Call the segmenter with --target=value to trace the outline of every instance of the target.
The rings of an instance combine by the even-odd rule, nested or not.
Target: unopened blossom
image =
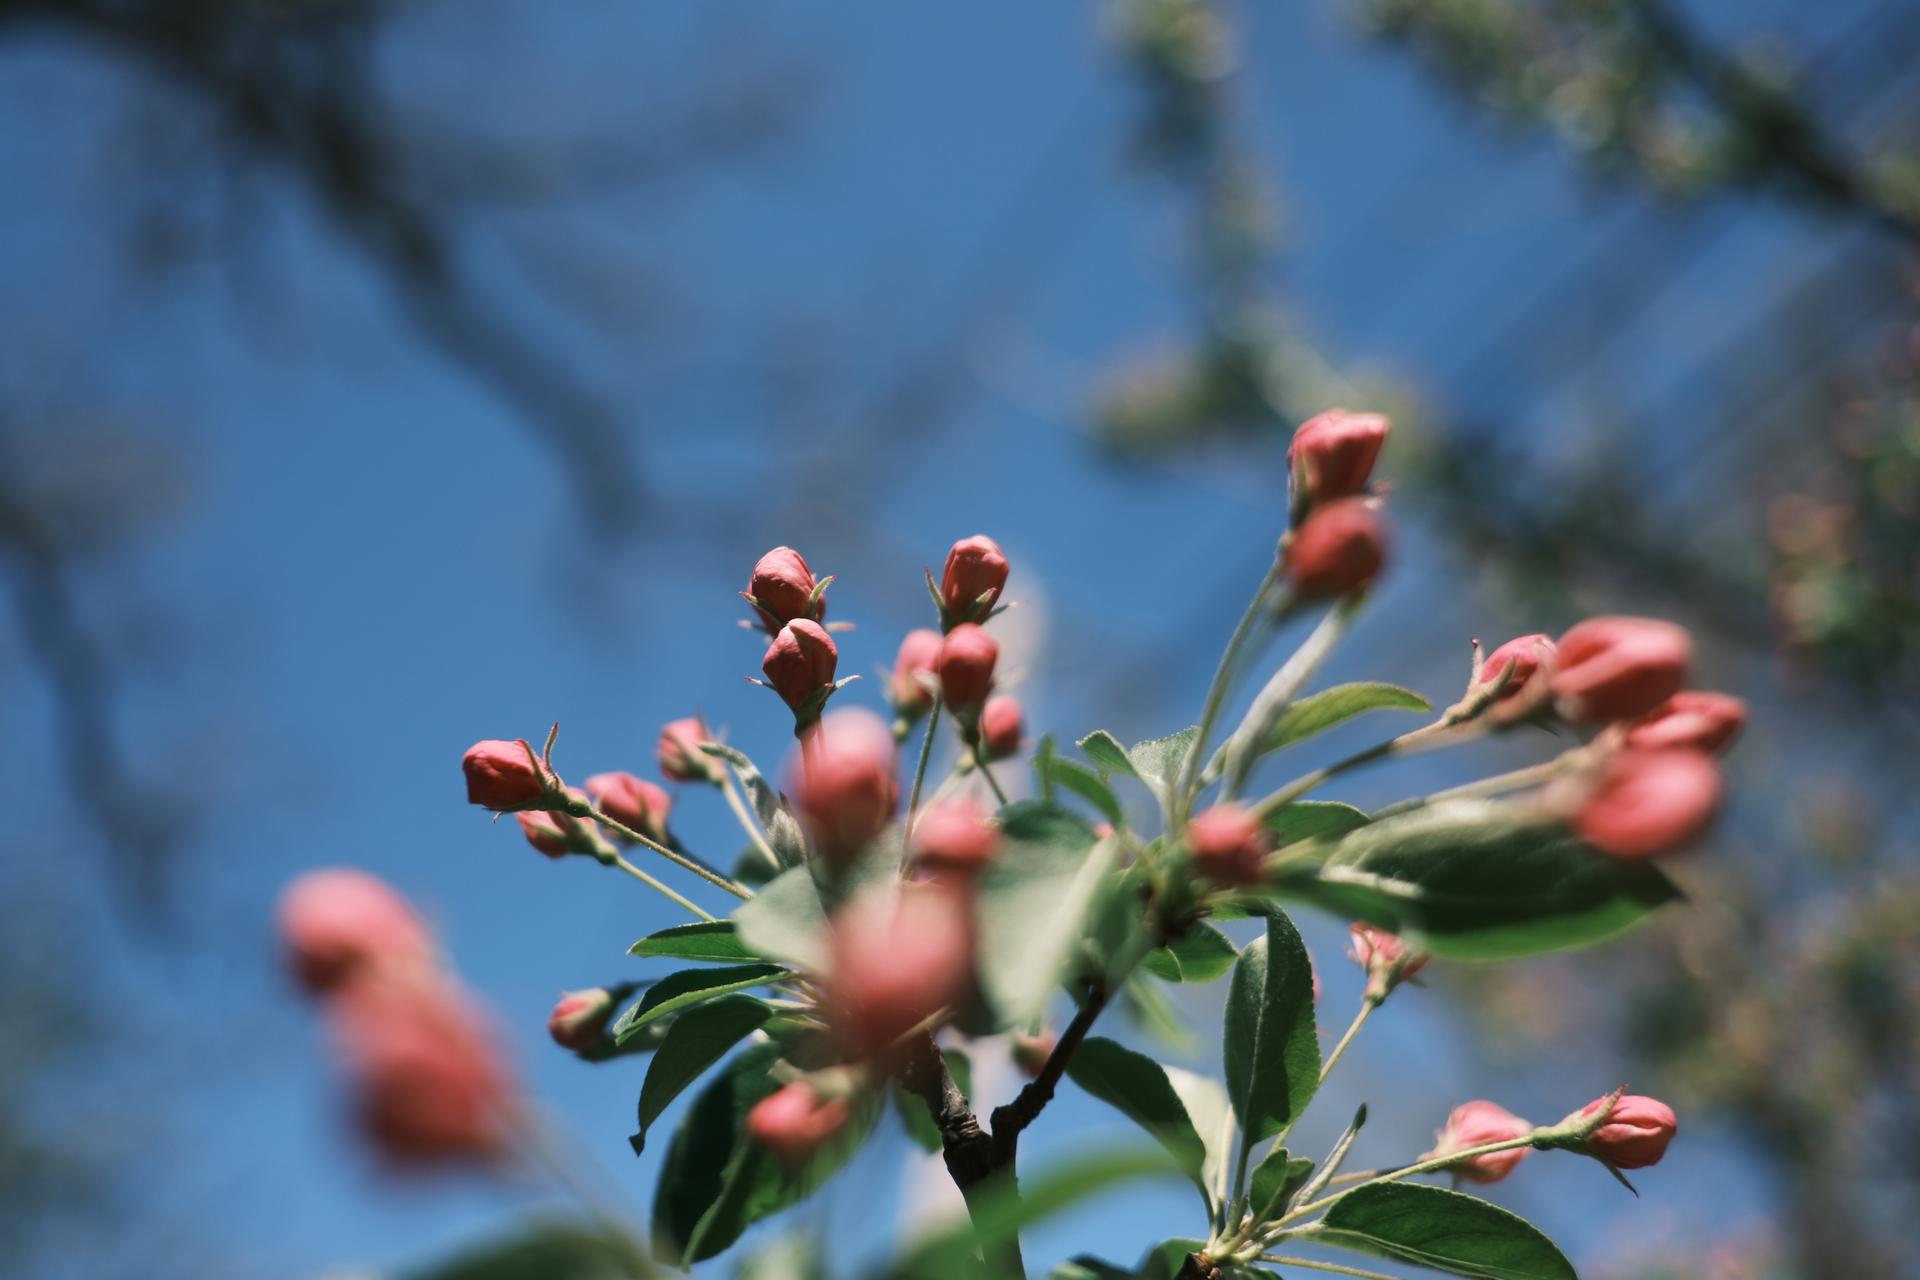
[[[432,966],[435,948],[427,928],[410,904],[382,879],[365,872],[345,867],[306,872],[290,884],[280,897],[278,912],[279,934],[294,976],[310,993],[332,993],[357,976],[376,969],[412,969]]]
[[[1557,664],[1548,684],[1560,715],[1573,723],[1593,724],[1637,718],[1651,711],[1683,688],[1691,661],[1691,641],[1685,629],[1662,620],[1605,615],[1580,622],[1559,639]]]
[[[797,619],[819,620],[824,614],[824,599],[816,605],[810,602],[817,582],[804,557],[791,547],[780,546],[766,553],[755,565],[746,595],[755,607],[768,632],[777,632],[781,626]]]
[[[1505,721],[1530,715],[1545,699],[1548,684],[1557,661],[1557,647],[1550,636],[1537,633],[1514,638],[1495,648],[1482,664],[1474,689],[1479,690],[1505,678],[1491,707],[1494,720]]]
[[[1289,447],[1289,467],[1294,486],[1296,507],[1303,509],[1335,499],[1357,495],[1366,491],[1374,465],[1389,432],[1389,420],[1381,415],[1331,409],[1308,420],[1296,430]]]
[[[767,682],[797,714],[810,702],[833,685],[838,659],[837,647],[830,634],[815,622],[800,618],[783,625],[767,649],[762,666]]]
[[[1021,1033],[1014,1036],[1009,1047],[1010,1055],[1017,1068],[1030,1079],[1038,1077],[1055,1048],[1057,1038],[1049,1031],[1043,1030],[1036,1033]]]
[[[913,828],[912,852],[915,863],[935,878],[968,879],[985,869],[997,854],[1000,844],[1000,831],[974,801],[962,797],[934,805],[918,816]]]
[[[1686,748],[1712,753],[1725,749],[1741,731],[1746,721],[1746,704],[1738,697],[1716,692],[1682,690],[1630,725],[1626,740],[1630,747],[1641,749]]]
[[[529,844],[548,857],[557,859],[571,853],[590,853],[601,847],[598,824],[588,819],[577,818],[564,811],[525,810],[516,812],[514,816]],[[586,801],[587,793],[578,788],[569,788],[566,794],[575,801]]]
[[[956,627],[945,638],[936,666],[944,699],[950,708],[962,715],[977,714],[991,690],[999,652],[998,645],[986,631],[977,625],[966,622]]]
[[[484,740],[469,748],[462,761],[469,802],[501,813],[533,807],[548,795],[549,777],[526,740]]]
[[[814,729],[788,769],[788,788],[820,858],[842,867],[879,834],[895,813],[899,797],[896,769],[896,744],[890,729],[879,717],[862,708],[849,708],[826,715]]]
[[[1369,999],[1383,1000],[1396,986],[1419,973],[1431,957],[1414,949],[1399,935],[1362,922],[1350,924],[1351,947],[1348,955],[1368,974],[1366,994]]]
[[[756,1104],[748,1113],[745,1130],[751,1140],[773,1152],[780,1161],[790,1166],[801,1165],[844,1128],[851,1115],[850,1103],[844,1098],[821,1099],[805,1081],[795,1081],[783,1086]]]
[[[1022,706],[1013,696],[997,695],[988,699],[983,708],[980,719],[980,730],[985,752],[989,760],[1000,760],[1016,755],[1022,748],[1024,737],[1024,718]]]
[[[1570,819],[1572,830],[1583,840],[1611,857],[1640,858],[1676,851],[1690,844],[1706,830],[1718,809],[1723,787],[1720,771],[1714,760],[1703,752],[1684,748],[1652,751],[1624,750],[1611,755],[1592,773],[1549,790],[1551,795],[1577,797],[1577,806]]]
[[[828,1019],[852,1057],[883,1060],[896,1051],[904,1035],[958,1005],[970,989],[972,970],[972,932],[970,898],[963,888],[935,881],[887,886],[867,891],[841,910],[832,921],[831,964],[826,978]]]
[[[1635,1169],[1651,1166],[1661,1160],[1677,1130],[1676,1116],[1670,1107],[1655,1098],[1626,1094],[1616,1101],[1605,1122],[1586,1139],[1585,1150],[1619,1169]],[[1605,1105],[1607,1098],[1599,1098],[1585,1106],[1579,1114],[1590,1117]]]
[[[913,721],[931,706],[933,694],[930,689],[943,643],[941,632],[921,627],[909,632],[904,638],[898,651],[889,683],[889,698],[897,714]]]
[[[664,843],[668,837],[667,821],[671,798],[662,787],[628,772],[617,771],[592,775],[585,780],[584,789],[599,810],[610,818],[658,843]]]
[[[663,726],[656,745],[656,760],[663,776],[675,782],[719,782],[722,770],[721,764],[699,748],[715,740],[701,716],[694,716],[675,720]]]
[[[985,619],[997,603],[1008,577],[1009,564],[998,543],[984,535],[975,535],[956,542],[948,552],[941,580],[941,599],[944,616],[949,626]]]
[[[1344,498],[1316,508],[1296,531],[1287,551],[1287,574],[1295,592],[1304,599],[1324,599],[1345,595],[1368,586],[1383,568],[1386,551],[1385,522],[1364,498]]]
[[[1444,1127],[1436,1136],[1436,1147],[1421,1160],[1439,1158],[1477,1147],[1516,1139],[1530,1134],[1535,1127],[1489,1100],[1475,1100],[1460,1105],[1451,1112]],[[1468,1180],[1483,1183],[1499,1182],[1529,1155],[1532,1147],[1519,1146],[1506,1150],[1484,1154],[1449,1166],[1449,1170]]]
[[[1194,869],[1199,875],[1217,885],[1231,887],[1255,884],[1263,880],[1263,860],[1271,848],[1270,838],[1258,817],[1238,804],[1222,803],[1213,806],[1194,816],[1187,825],[1186,838]]]
[[[547,1024],[550,1036],[560,1047],[576,1051],[584,1050],[596,1043],[613,1015],[615,1004],[612,994],[603,987],[563,993],[551,1011]]]

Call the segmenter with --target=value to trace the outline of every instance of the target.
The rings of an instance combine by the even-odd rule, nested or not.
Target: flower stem
[[[1381,1002],[1368,996],[1363,1001],[1360,1009],[1351,1023],[1322,1065],[1319,1082],[1323,1085],[1338,1062],[1370,1015]]]
[[[1170,831],[1184,830],[1185,818],[1192,808],[1193,795],[1210,736],[1234,679],[1240,654],[1262,613],[1267,600],[1283,574],[1283,562],[1277,554],[1229,638],[1206,694],[1196,736],[1183,764],[1178,780],[1169,797]]]
[[[715,917],[659,880],[638,867],[623,856],[615,853],[611,864],[644,883],[690,912],[697,918],[704,921],[713,921]]]
[[[935,733],[943,706],[942,700],[937,694],[932,701],[911,789],[903,836],[903,852],[910,851],[912,836],[924,782],[930,759]]]
[[[1533,1145],[1535,1135],[1531,1131],[1526,1135],[1480,1146],[1421,1161],[1414,1164],[1380,1174],[1358,1185],[1380,1185],[1438,1170],[1485,1155]],[[1298,1207],[1276,1221],[1275,1226],[1285,1224],[1326,1208],[1339,1198],[1338,1194],[1324,1197],[1309,1204]]]
[[[1004,808],[1010,804],[1010,800],[993,771],[987,759],[984,740],[975,744],[974,752],[977,768],[986,780],[1000,806]]]
[[[1555,759],[1393,804],[1378,810],[1374,815],[1375,820],[1414,811],[1425,806],[1450,800],[1502,794],[1548,781],[1570,765],[1569,758],[1575,753],[1569,752]]]
[[[575,800],[569,803],[566,812],[575,817],[593,819],[633,843],[645,846],[729,893],[744,900],[753,898],[752,891],[612,818],[590,802]]]
[[[777,872],[783,865],[763,834],[758,823],[746,806],[734,783],[731,772],[723,767],[720,772],[720,786],[729,807],[757,850],[766,860],[770,868]]]

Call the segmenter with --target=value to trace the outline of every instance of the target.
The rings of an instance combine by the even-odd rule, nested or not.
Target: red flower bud
[[[1630,726],[1627,736],[1628,746],[1638,749],[1688,748],[1709,753],[1721,751],[1738,735],[1745,723],[1746,707],[1741,699],[1721,693],[1697,691],[1681,691]]]
[[[1547,685],[1557,661],[1557,647],[1549,636],[1536,633],[1515,638],[1497,647],[1484,661],[1473,688],[1480,689],[1501,679],[1503,673],[1509,673],[1492,705],[1492,714],[1495,720],[1511,720],[1531,713],[1545,698]]]
[[[1686,630],[1670,623],[1644,618],[1609,616],[1589,619],[1571,628],[1559,641],[1558,665],[1548,684],[1562,716],[1575,723],[1596,723],[1638,717],[1652,710],[1681,689],[1687,677],[1692,647]]]
[[[1054,1050],[1056,1039],[1050,1032],[1042,1031],[1036,1034],[1018,1034],[1014,1036],[1010,1045],[1010,1055],[1017,1068],[1029,1078],[1037,1078]]]
[[[599,826],[590,820],[576,818],[562,811],[525,810],[514,814],[528,843],[546,856],[556,859],[574,852],[593,852],[599,844]],[[566,794],[577,800],[586,800],[586,794],[577,788],[570,788]]]
[[[1021,706],[1015,698],[1005,695],[998,695],[988,699],[982,710],[980,728],[987,755],[990,760],[999,760],[1018,754],[1023,744],[1024,720]]]
[[[487,1021],[458,988],[442,977],[353,985],[332,1008],[340,1051],[352,1086],[360,1127],[382,1156],[397,1164],[417,1164],[493,1158],[506,1149],[514,1091],[510,1073]]]
[[[627,772],[609,772],[589,776],[584,784],[586,792],[605,815],[661,844],[668,839],[667,821],[671,800],[667,792],[658,785]]]
[[[1458,1106],[1450,1114],[1445,1126],[1437,1135],[1436,1147],[1421,1159],[1433,1159],[1481,1146],[1522,1137],[1533,1131],[1533,1125],[1489,1101],[1475,1100]],[[1449,1168],[1460,1176],[1479,1183],[1493,1183],[1505,1178],[1533,1149],[1523,1146],[1474,1157]]]
[[[971,985],[972,928],[969,901],[963,890],[933,882],[907,884],[870,891],[856,899],[834,917],[830,973],[827,977],[829,1019],[851,1055],[865,1060],[891,1056],[906,1033],[963,1000]]]
[[[956,799],[934,806],[920,815],[914,826],[913,850],[916,863],[933,877],[964,881],[986,868],[998,851],[1000,839],[998,830],[972,800]]]
[[[788,788],[813,839],[817,854],[833,865],[843,866],[883,830],[899,802],[894,737],[884,722],[865,709],[851,708],[828,715],[817,725],[788,772]]]
[[[1193,817],[1187,828],[1187,840],[1196,872],[1218,886],[1239,886],[1259,883],[1263,878],[1263,861],[1270,848],[1268,836],[1258,817],[1237,805],[1225,803],[1213,806]]]
[[[1566,797],[1579,797],[1569,823],[1582,840],[1610,856],[1629,858],[1645,857],[1680,849],[1698,837],[1709,826],[1720,800],[1722,786],[1718,766],[1706,753],[1684,749],[1654,751],[1622,751],[1607,759],[1593,776],[1569,780],[1550,801],[1566,802]]]
[[[805,1082],[795,1080],[758,1102],[747,1115],[746,1132],[752,1140],[772,1151],[781,1162],[791,1166],[801,1165],[844,1127],[852,1112],[846,1099],[819,1099]]]
[[[508,812],[533,807],[546,797],[548,781],[544,770],[527,741],[484,740],[469,748],[462,760],[469,802],[499,812]]]
[[[285,889],[278,904],[279,931],[296,979],[311,993],[328,994],[368,970],[422,969],[431,967],[435,949],[425,925],[409,904],[383,880],[362,871],[342,868],[305,872]]]
[[[781,628],[766,652],[762,668],[768,682],[795,712],[799,713],[809,700],[833,684],[837,663],[837,646],[824,628],[809,620],[801,619],[789,622]]]
[[[663,776],[675,782],[719,782],[721,775],[721,764],[700,750],[701,745],[715,741],[701,716],[692,716],[672,721],[662,728],[656,747],[656,760]]]
[[[578,1052],[588,1049],[598,1040],[612,1016],[615,1002],[611,993],[601,987],[586,990],[564,993],[551,1011],[547,1025],[551,1037],[560,1047]]]
[[[801,554],[792,548],[781,546],[769,551],[756,563],[746,595],[754,605],[768,631],[775,632],[783,625],[798,619],[819,620],[824,614],[824,598],[818,608],[810,608],[811,596],[817,585],[815,577]]]
[[[1637,1169],[1659,1163],[1677,1130],[1676,1115],[1666,1104],[1650,1097],[1626,1095],[1618,1099],[1606,1121],[1586,1139],[1587,1151],[1619,1169]],[[1602,1097],[1584,1107],[1580,1115],[1594,1115],[1607,1101]]]
[[[1364,923],[1357,922],[1350,925],[1351,947],[1348,955],[1368,973],[1367,996],[1382,1000],[1398,984],[1413,977],[1425,967],[1431,957],[1413,949],[1397,935]]]
[[[977,712],[991,690],[999,646],[984,630],[975,624],[963,623],[953,629],[945,639],[937,664],[943,695],[948,706],[958,713]]]
[[[898,714],[912,718],[923,714],[931,705],[932,695],[924,679],[934,673],[944,640],[939,632],[923,628],[910,631],[903,640],[898,652],[890,684],[890,699]]]
[[[1289,465],[1295,488],[1295,506],[1300,509],[1364,492],[1377,458],[1389,432],[1389,421],[1382,415],[1350,413],[1336,408],[1311,418],[1297,429],[1289,448]]]
[[[997,603],[1009,573],[1008,561],[998,544],[983,534],[957,541],[950,550],[943,571],[941,591],[944,619],[949,626],[984,619]]]
[[[1385,556],[1385,523],[1364,499],[1346,497],[1316,508],[1297,530],[1287,552],[1288,572],[1295,591],[1304,598],[1319,599],[1344,595],[1368,586],[1383,567]]]

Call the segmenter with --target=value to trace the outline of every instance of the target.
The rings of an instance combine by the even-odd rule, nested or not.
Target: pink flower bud
[[[756,563],[746,595],[754,605],[768,631],[775,632],[783,625],[798,619],[817,621],[824,615],[824,598],[818,608],[810,608],[809,603],[817,582],[802,554],[791,548],[782,546],[769,551]]]
[[[984,619],[997,603],[1009,573],[1008,561],[998,544],[984,535],[975,535],[955,543],[947,556],[942,577],[941,596],[945,621],[950,626]]]
[[[656,760],[663,776],[675,782],[702,782],[717,783],[721,776],[721,764],[700,750],[701,746],[715,741],[701,716],[692,716],[672,721],[662,728],[656,747]]]
[[[605,815],[661,844],[668,839],[667,821],[671,800],[664,788],[627,772],[609,772],[589,776],[584,784],[586,792]]]
[[[766,652],[762,668],[768,682],[795,712],[799,713],[809,700],[833,684],[837,663],[837,646],[822,626],[805,619],[787,622],[780,630]]]
[[[1335,408],[1310,419],[1298,428],[1289,447],[1289,468],[1295,484],[1296,507],[1303,508],[1365,492],[1377,457],[1389,433],[1389,421],[1382,415],[1352,413]]]
[[[1717,810],[1722,788],[1718,766],[1706,753],[1684,749],[1653,751],[1622,751],[1609,758],[1592,777],[1570,781],[1548,803],[1570,794],[1582,797],[1570,820],[1573,831],[1585,842],[1612,856],[1626,858],[1648,857],[1682,848],[1705,831]]]
[[[1011,1058],[1018,1069],[1030,1079],[1038,1077],[1052,1053],[1056,1044],[1056,1038],[1049,1032],[1044,1030],[1036,1034],[1015,1034],[1009,1048]]]
[[[1489,1101],[1477,1099],[1458,1106],[1450,1114],[1445,1126],[1437,1135],[1436,1147],[1424,1156],[1422,1160],[1438,1158],[1480,1146],[1516,1139],[1533,1132],[1533,1125]],[[1533,1149],[1523,1146],[1504,1151],[1485,1154],[1451,1166],[1450,1170],[1471,1181],[1489,1184],[1503,1180]]]
[[[1379,573],[1385,561],[1385,532],[1383,519],[1361,498],[1344,498],[1316,508],[1295,533],[1287,553],[1288,572],[1294,589],[1302,598],[1317,599],[1336,597],[1367,587]]]
[[[340,868],[308,872],[295,879],[281,895],[278,909],[279,931],[295,977],[310,993],[332,993],[357,976],[374,969],[411,969],[432,967],[434,947],[425,925],[406,900],[381,879],[362,871]]]
[[[773,1152],[780,1161],[791,1166],[801,1165],[844,1127],[851,1115],[850,1105],[844,1098],[820,1099],[804,1081],[795,1081],[784,1086],[760,1101],[747,1113],[746,1132],[753,1141]]]
[[[505,1150],[515,1097],[510,1073],[486,1020],[457,987],[438,975],[423,980],[354,984],[333,1007],[334,1023],[362,1129],[378,1151],[395,1164],[410,1165],[493,1158]]]
[[[1367,995],[1374,999],[1384,999],[1396,985],[1418,974],[1429,961],[1430,956],[1414,950],[1398,935],[1365,923],[1350,924],[1351,948],[1348,955],[1368,973]]]
[[[1263,878],[1263,860],[1271,848],[1267,833],[1258,818],[1237,804],[1223,803],[1211,807],[1192,818],[1188,825],[1186,836],[1195,872],[1219,886],[1241,886],[1259,883]]]
[[[811,836],[818,855],[834,866],[844,866],[878,835],[890,820],[898,803],[895,739],[885,723],[872,713],[861,708],[849,708],[824,716],[788,770],[788,789]]]
[[[1023,745],[1024,719],[1020,703],[1012,696],[998,695],[988,699],[982,711],[980,729],[989,761],[1004,759],[1019,753]]]
[[[1607,616],[1589,619],[1571,628],[1560,640],[1557,668],[1548,682],[1561,716],[1575,723],[1597,723],[1638,717],[1652,710],[1681,689],[1687,677],[1692,647],[1686,630],[1664,621],[1631,617]]]
[[[551,1011],[547,1024],[550,1035],[558,1046],[577,1052],[585,1050],[597,1042],[613,1014],[615,1002],[611,993],[602,987],[564,993]]]
[[[1727,747],[1743,728],[1747,709],[1741,699],[1721,693],[1698,691],[1681,691],[1630,726],[1627,736],[1628,746],[1638,749],[1688,748],[1715,754]]]
[[[953,629],[945,639],[937,664],[943,695],[947,705],[957,713],[977,712],[991,690],[999,646],[984,630],[975,624],[963,623]]]
[[[972,927],[969,899],[963,890],[930,881],[870,890],[834,916],[830,971],[826,978],[828,1017],[850,1054],[859,1059],[885,1059],[895,1051],[902,1037],[944,1010],[955,1008],[966,996],[971,984]]]
[[[507,812],[533,807],[546,797],[548,783],[545,772],[527,741],[484,740],[469,748],[462,760],[469,802],[499,812]]]
[[[974,802],[957,798],[934,806],[920,815],[913,829],[913,850],[916,863],[934,878],[965,881],[986,868],[998,851],[1000,840],[999,831]]]
[[[932,696],[925,680],[934,673],[944,640],[939,632],[924,628],[911,631],[903,640],[897,655],[890,684],[890,699],[898,714],[912,718],[922,714],[931,706]]]
[[[1497,720],[1508,720],[1529,714],[1544,700],[1547,685],[1557,661],[1557,647],[1549,636],[1536,633],[1515,638],[1499,646],[1485,659],[1474,687],[1479,689],[1501,679],[1503,673],[1510,672],[1493,703],[1493,717]]]
[[[556,859],[575,852],[593,852],[599,844],[599,826],[590,820],[576,818],[562,811],[523,810],[514,814],[528,843],[548,857]],[[566,794],[576,800],[586,800],[586,793],[577,788],[569,788]]]
[[[1677,1130],[1676,1116],[1669,1106],[1651,1097],[1626,1095],[1619,1098],[1605,1122],[1586,1139],[1587,1151],[1619,1169],[1636,1169],[1654,1165],[1661,1160]],[[1607,1101],[1604,1097],[1589,1104],[1579,1113],[1584,1116],[1595,1114]]]

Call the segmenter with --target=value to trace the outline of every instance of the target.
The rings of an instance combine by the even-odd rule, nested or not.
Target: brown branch
[[[1223,1273],[1205,1253],[1195,1252],[1187,1254],[1174,1280],[1222,1280]]]
[[[995,1110],[992,1116],[993,1137],[996,1145],[1005,1145],[1007,1163],[1011,1164],[1019,1134],[1035,1120],[1050,1100],[1073,1055],[1111,998],[1110,989],[1104,983],[1091,986],[1086,999],[1058,1040],[1039,1073],[1011,1102]]]

